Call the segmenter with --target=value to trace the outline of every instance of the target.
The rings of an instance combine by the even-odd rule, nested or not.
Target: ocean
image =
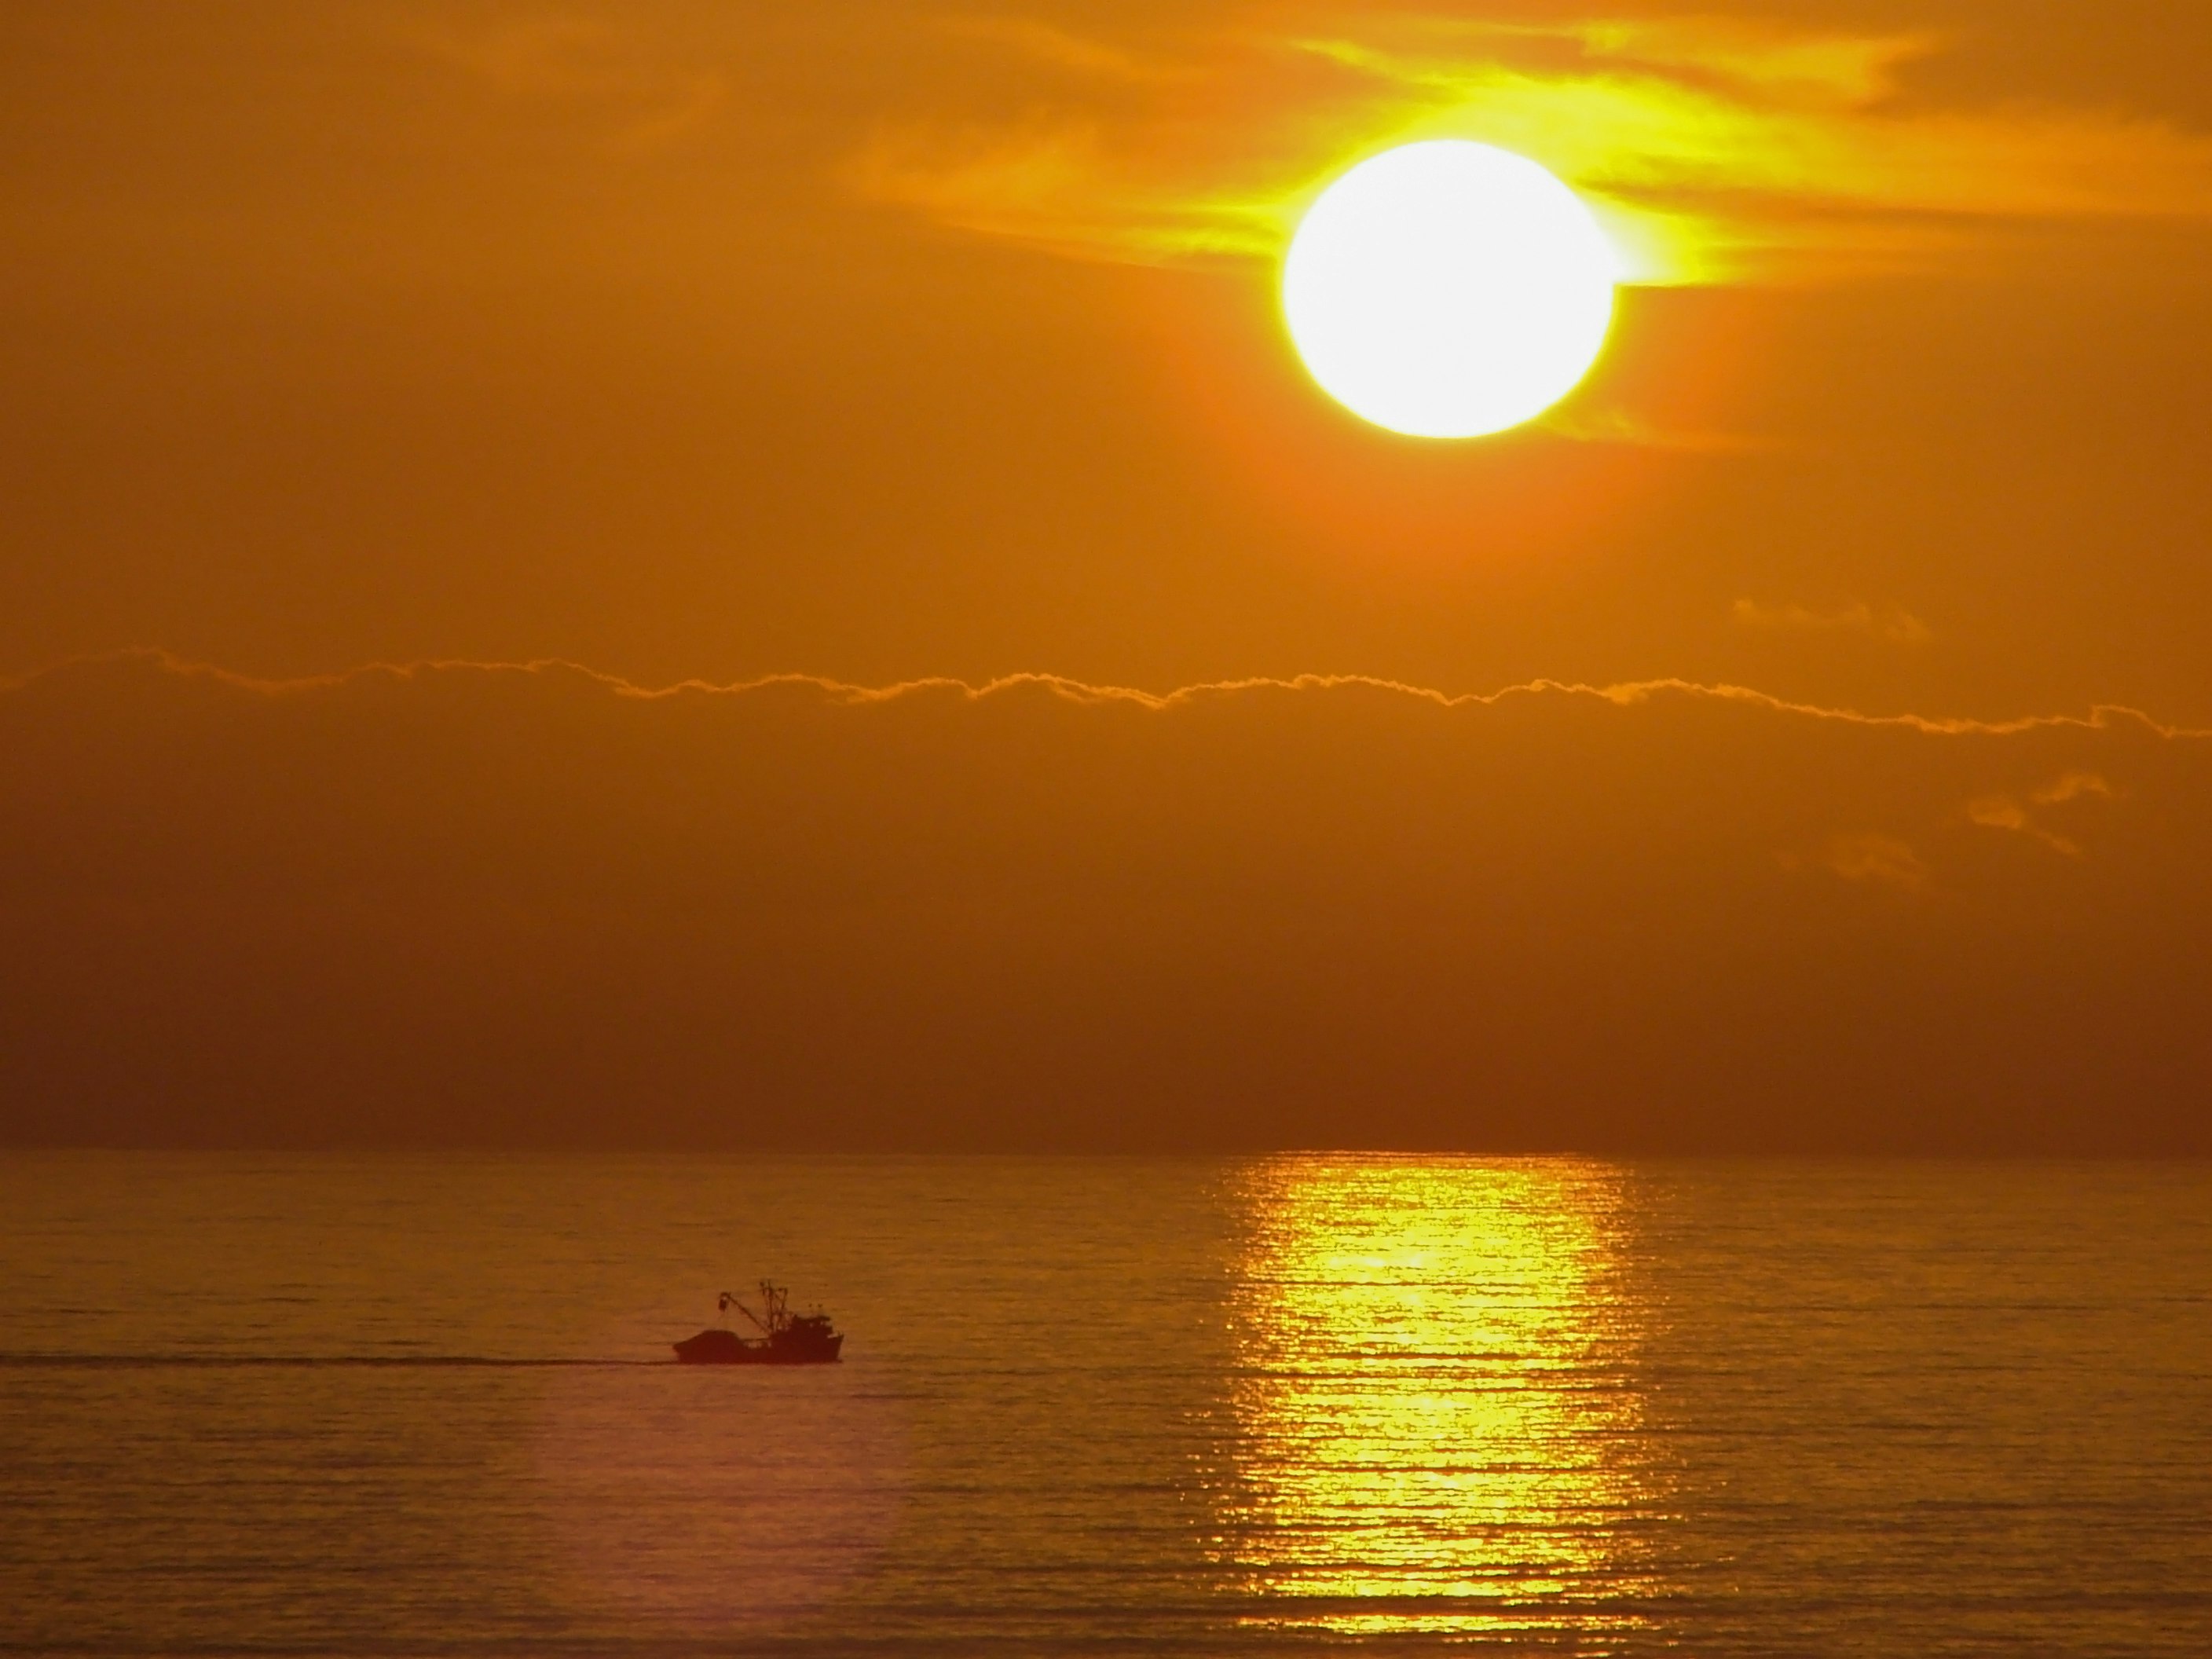
[[[2203,1655],[2212,1651],[2212,1167],[2116,1164],[1661,1163],[1306,1155],[1214,1160],[871,1158],[456,1158],[15,1152],[0,1161],[0,1652],[102,1656],[1267,1655],[1336,1650],[1726,1655]],[[842,1364],[793,1370],[678,1367],[668,1348],[767,1275],[848,1333]]]

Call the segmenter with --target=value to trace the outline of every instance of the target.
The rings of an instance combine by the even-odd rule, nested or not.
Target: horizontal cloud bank
[[[1722,688],[1535,686],[1466,700],[1362,679],[1237,684],[1158,697],[1042,678],[867,690],[801,678],[648,693],[568,665],[435,665],[271,685],[140,654],[70,665],[0,690],[0,1137],[15,1142],[1172,1149],[1313,1145],[1618,1151],[2212,1152],[2212,741],[2121,711],[2002,724],[1865,717]]]

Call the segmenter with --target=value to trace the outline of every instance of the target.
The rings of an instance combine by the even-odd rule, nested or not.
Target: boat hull
[[[728,1330],[709,1329],[672,1345],[678,1363],[702,1364],[789,1365],[838,1363],[843,1338],[840,1334],[794,1341],[781,1337],[771,1339],[747,1339]]]

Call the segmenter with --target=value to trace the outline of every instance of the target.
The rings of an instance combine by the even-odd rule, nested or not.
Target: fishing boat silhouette
[[[709,1328],[672,1346],[679,1364],[802,1364],[836,1363],[844,1337],[832,1329],[830,1317],[820,1311],[795,1316],[789,1310],[787,1290],[764,1279],[757,1283],[763,1310],[757,1315],[738,1295],[726,1291],[720,1294],[717,1310],[726,1314],[733,1307],[761,1333],[758,1336],[745,1336],[728,1328]]]

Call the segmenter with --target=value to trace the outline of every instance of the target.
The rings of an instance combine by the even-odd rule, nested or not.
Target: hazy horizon
[[[568,666],[429,665],[273,684],[131,654],[58,669],[0,692],[0,763],[21,783],[0,836],[8,931],[0,1063],[10,1142],[1201,1150],[1309,1145],[1513,1152],[2204,1153],[2212,1034],[2199,1016],[2212,899],[2197,851],[2212,831],[2212,743],[2119,710],[1996,726],[1838,714],[1723,688],[1534,688],[1460,701],[1370,681],[1249,684],[1159,697],[1029,678],[978,690],[939,682],[877,693],[799,678],[649,695]]]

